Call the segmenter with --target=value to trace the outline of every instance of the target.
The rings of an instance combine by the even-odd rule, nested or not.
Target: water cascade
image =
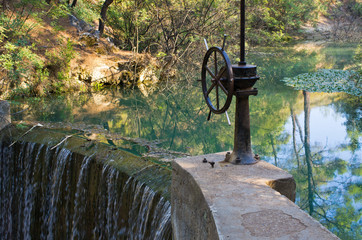
[[[52,149],[49,145],[32,142],[18,142],[9,148],[11,141],[3,139],[0,143],[0,235],[4,239],[143,239],[171,239],[171,210],[169,201],[158,191],[153,191],[147,183],[153,180],[141,181],[139,175],[153,166],[148,166],[131,175],[122,172],[119,168],[101,161],[94,155],[85,155],[60,147]]]

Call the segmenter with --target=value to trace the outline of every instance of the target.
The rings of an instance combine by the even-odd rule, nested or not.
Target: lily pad
[[[316,72],[312,73],[303,73],[291,78],[284,78],[282,81],[286,83],[286,85],[290,86],[298,90],[305,90],[309,92],[325,92],[329,93],[336,92],[344,92],[349,94],[358,96],[362,96],[362,82],[361,80],[362,76],[358,73],[354,71],[348,70],[322,69]]]

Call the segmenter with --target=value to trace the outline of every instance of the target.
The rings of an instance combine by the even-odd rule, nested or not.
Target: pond
[[[262,159],[286,170],[293,175],[297,183],[297,204],[342,239],[362,239],[362,169],[361,165],[362,153],[362,109],[361,96],[350,95],[342,92],[330,93],[307,92],[289,87],[282,81],[285,77],[292,78],[300,74],[315,72],[319,69],[347,69],[355,67],[354,63],[355,45],[335,46],[309,44],[278,48],[259,48],[248,52],[246,61],[257,65],[260,79],[255,86],[259,91],[258,96],[249,98],[250,105],[251,133],[253,149]],[[35,98],[16,100],[11,102],[14,120],[48,123],[58,127],[86,130],[90,136],[92,132],[102,132],[115,136],[104,141],[136,154],[166,158],[173,158],[184,154],[197,155],[232,150],[233,146],[233,123],[229,127],[225,115],[212,115],[211,120],[207,122],[208,110],[201,92],[200,76],[201,54],[188,64],[181,63],[179,73],[180,79],[171,80],[153,88],[144,86],[138,89],[111,88],[92,93],[67,94],[50,98]],[[228,112],[230,119],[234,119],[235,101],[234,99]]]

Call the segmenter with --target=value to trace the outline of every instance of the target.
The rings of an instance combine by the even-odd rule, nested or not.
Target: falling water
[[[10,147],[8,141],[0,141],[0,235],[2,239],[135,239],[171,239],[170,204],[160,193],[154,191],[144,183],[120,171],[115,167],[101,162],[92,156],[85,156],[70,151],[64,148],[51,149],[44,145],[33,143],[17,143]]]

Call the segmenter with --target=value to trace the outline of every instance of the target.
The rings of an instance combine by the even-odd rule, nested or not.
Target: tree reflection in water
[[[311,122],[311,104],[310,93],[303,91],[304,107],[304,141],[301,142],[303,146],[304,153],[298,150],[298,146],[296,134],[296,116],[293,110],[291,110],[292,136],[293,134],[291,147],[296,165],[291,171],[297,182],[298,193],[297,200],[297,204],[303,209],[309,212],[310,215],[316,218],[342,239],[361,239],[362,235],[361,222],[361,201],[362,197],[361,190],[361,170],[360,161],[357,149],[352,140],[353,149],[351,159],[344,160],[342,157],[337,157],[330,153],[336,152],[341,149],[328,149],[328,145],[322,148],[319,146],[311,146],[311,130],[310,126]],[[301,163],[300,159],[305,159]],[[341,146],[340,148],[345,148],[345,146]],[[301,131],[300,136],[302,137]]]

